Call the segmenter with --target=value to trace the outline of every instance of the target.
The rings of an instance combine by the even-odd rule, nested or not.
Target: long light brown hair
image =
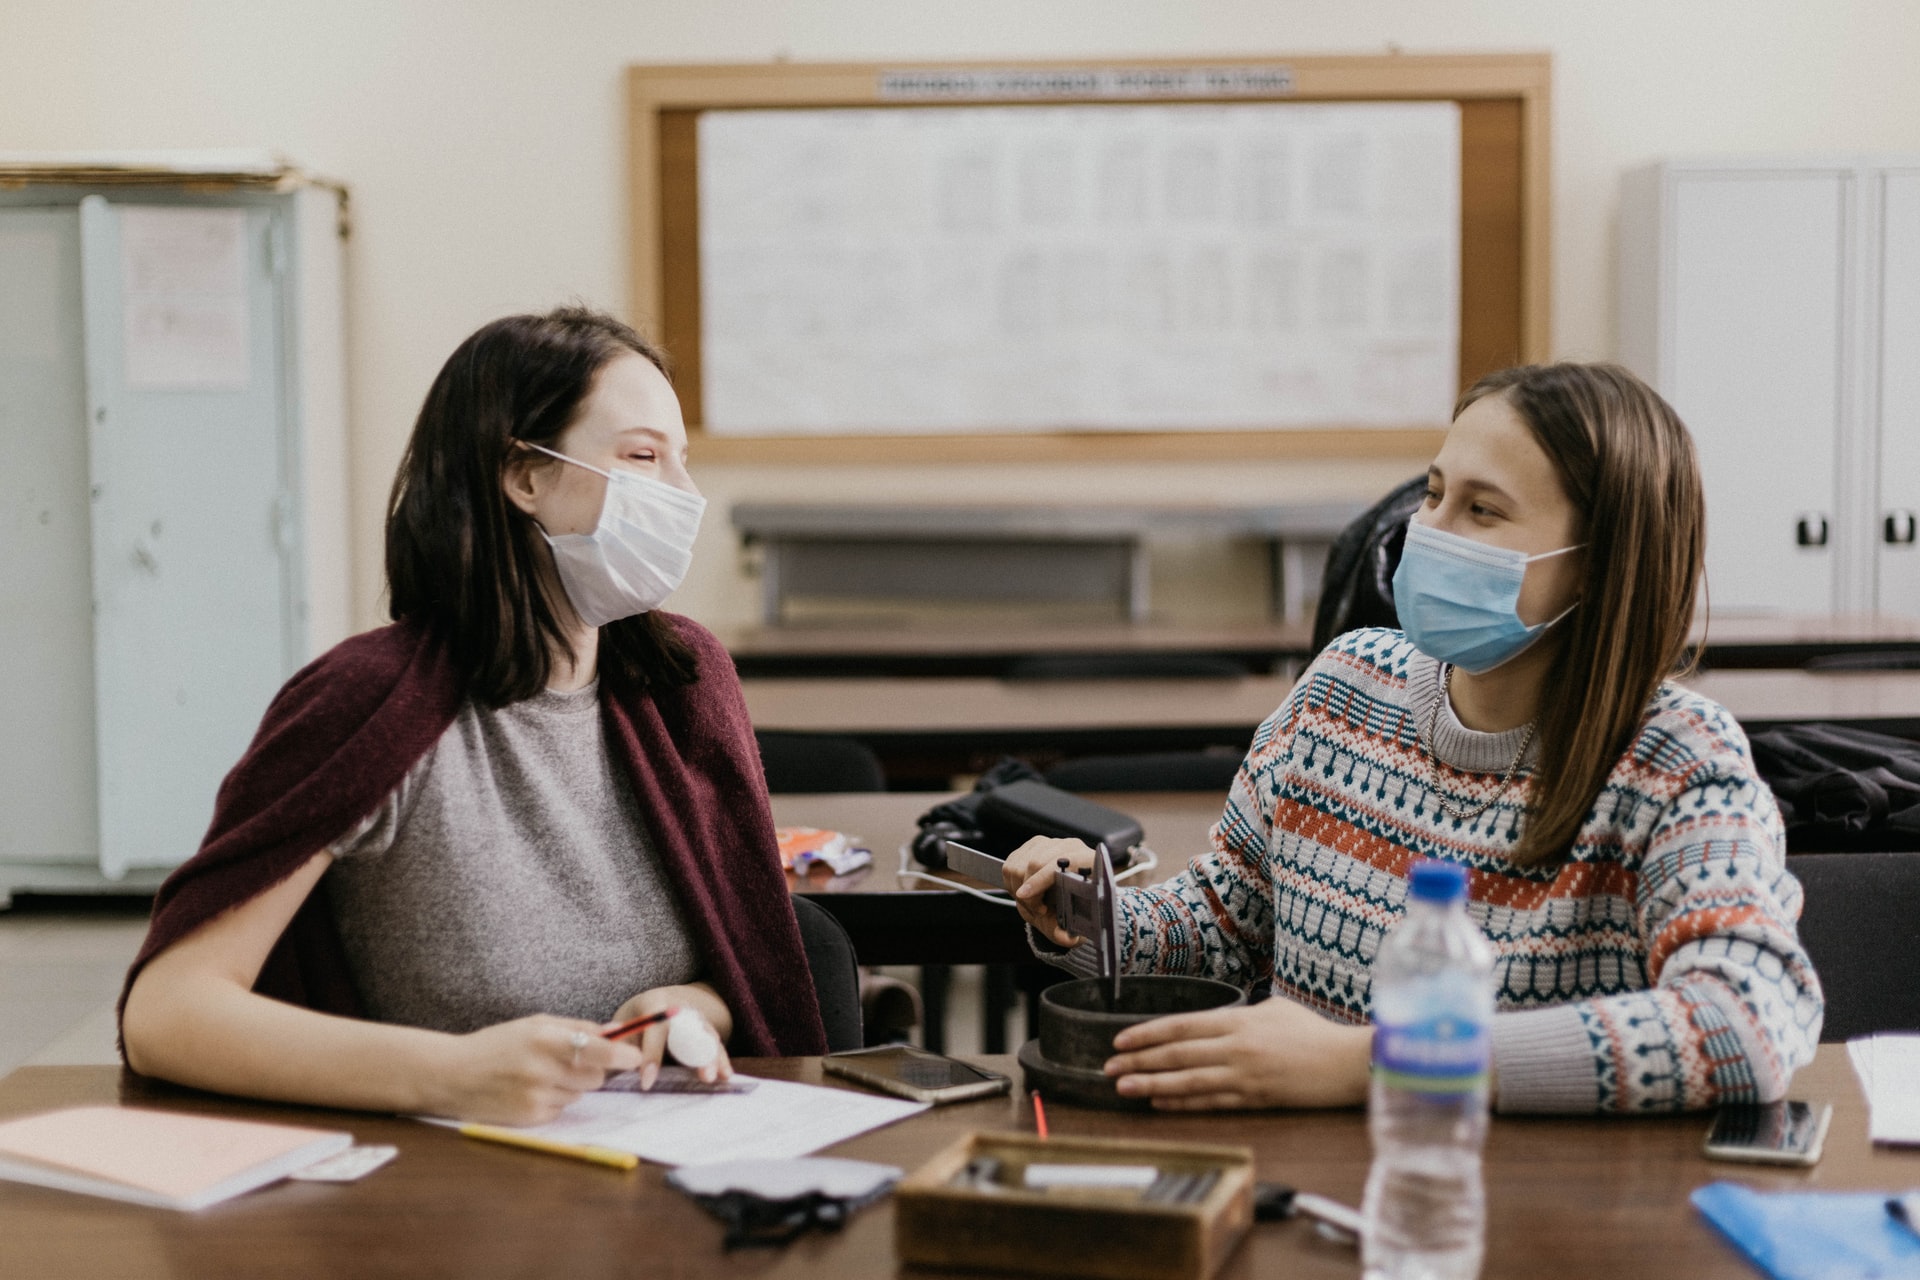
[[[1552,691],[1539,712],[1537,769],[1524,833],[1512,857],[1523,866],[1562,858],[1599,798],[1605,781],[1638,733],[1661,680],[1682,672],[1703,571],[1705,506],[1695,449],[1685,426],[1663,398],[1628,370],[1613,364],[1559,363],[1512,368],[1483,377],[1461,396],[1454,416],[1482,397],[1499,395],[1516,411],[1553,463],[1578,516],[1574,541],[1586,544],[1578,607],[1569,614],[1545,687]]]

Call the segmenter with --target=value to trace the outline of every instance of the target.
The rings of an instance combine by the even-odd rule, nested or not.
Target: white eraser
[[[319,1182],[354,1182],[389,1162],[398,1154],[395,1146],[352,1146],[346,1150],[287,1175],[295,1180]]]
[[[1160,1173],[1157,1167],[1144,1165],[1047,1163],[1026,1165],[1025,1186],[1036,1188],[1089,1188],[1143,1190],[1152,1185]]]
[[[717,1035],[701,1015],[690,1009],[682,1009],[669,1018],[667,1026],[667,1050],[677,1062],[689,1067],[700,1068],[712,1064],[719,1057],[720,1045]]]

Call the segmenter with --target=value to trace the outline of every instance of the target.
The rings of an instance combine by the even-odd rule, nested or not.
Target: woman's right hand
[[[439,1083],[438,1113],[470,1121],[518,1126],[546,1123],[582,1094],[598,1089],[610,1074],[639,1068],[643,1055],[633,1044],[602,1039],[598,1024],[578,1019],[534,1015],[451,1038],[453,1050]],[[584,1034],[584,1043],[575,1051],[575,1036]]]
[[[1064,947],[1076,945],[1081,939],[1067,932],[1059,923],[1045,898],[1063,861],[1075,871],[1087,871],[1096,861],[1095,851],[1079,840],[1035,836],[1007,858],[1003,871],[1003,882],[1024,919],[1044,936]]]

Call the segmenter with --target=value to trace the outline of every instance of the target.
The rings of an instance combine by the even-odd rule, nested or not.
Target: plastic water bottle
[[[1467,886],[1464,869],[1447,863],[1421,862],[1412,869],[1407,917],[1384,939],[1372,970],[1371,997],[1374,1030],[1369,1121],[1374,1157],[1365,1193],[1363,1259],[1367,1280],[1474,1280],[1484,1255],[1485,1207],[1480,1155],[1487,1129],[1493,950],[1464,910]]]

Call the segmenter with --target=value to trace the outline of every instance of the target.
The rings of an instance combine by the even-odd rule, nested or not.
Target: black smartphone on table
[[[917,1101],[939,1104],[1009,1092],[1011,1077],[913,1046],[901,1044],[830,1054],[822,1059],[822,1071],[880,1090]]]

